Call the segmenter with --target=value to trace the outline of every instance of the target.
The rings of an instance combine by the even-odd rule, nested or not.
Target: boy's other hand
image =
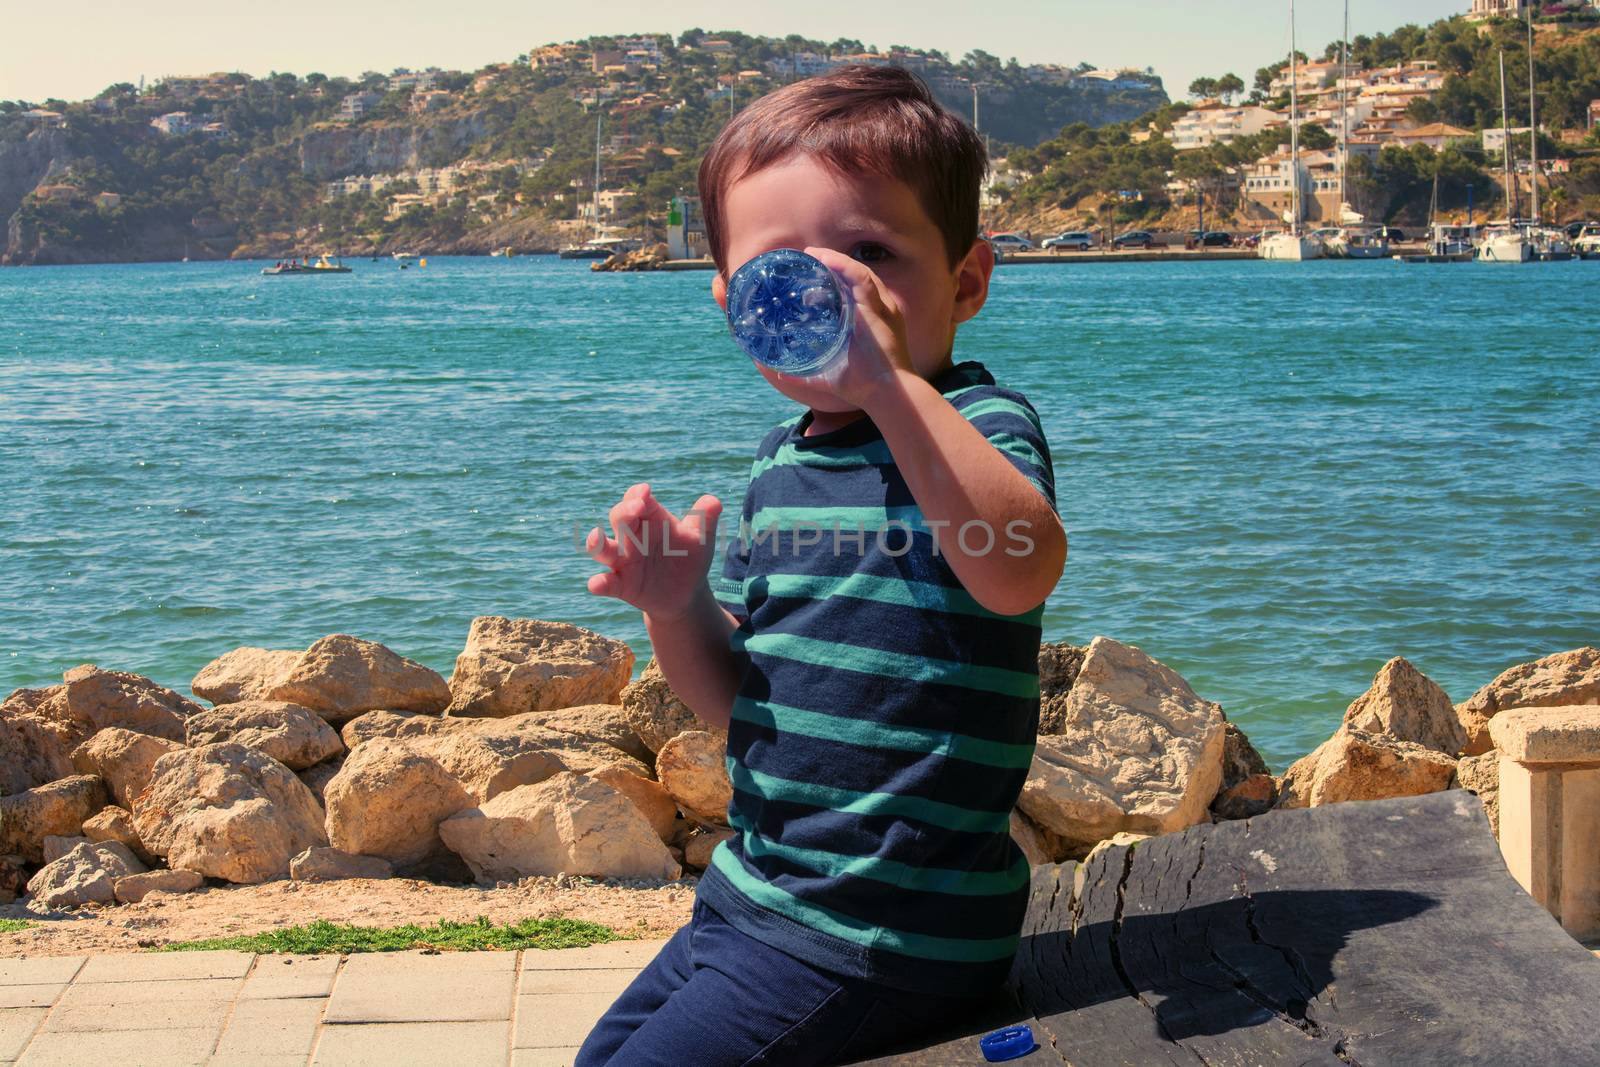
[[[658,621],[666,621],[688,612],[702,586],[717,547],[716,528],[723,506],[715,495],[703,494],[681,520],[653,498],[647,482],[631,486],[608,514],[614,535],[608,538],[600,526],[592,527],[584,545],[591,556],[610,570],[590,576],[586,588],[595,595],[618,597]]]
[[[821,374],[794,378],[798,382],[821,385],[855,408],[866,410],[875,390],[893,380],[899,370],[913,371],[903,312],[869,266],[834,249],[809,245],[803,251],[821,261],[846,281],[855,304],[856,320],[847,356]]]

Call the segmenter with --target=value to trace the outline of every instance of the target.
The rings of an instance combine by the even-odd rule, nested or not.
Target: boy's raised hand
[[[599,563],[611,569],[588,578],[587,587],[592,594],[618,597],[661,622],[687,612],[706,575],[717,546],[715,531],[723,507],[716,495],[703,494],[680,520],[651,495],[648,482],[631,486],[608,514],[614,536],[608,537],[599,525],[592,528],[585,541],[586,550]]]
[[[864,410],[875,388],[892,379],[897,370],[912,370],[904,315],[870,267],[860,261],[834,249],[809,245],[803,250],[832,269],[848,283],[855,305],[856,321],[847,357],[837,362],[821,374],[795,379],[808,384],[820,384],[848,403]]]

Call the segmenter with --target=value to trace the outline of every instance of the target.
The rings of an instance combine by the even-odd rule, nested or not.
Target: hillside
[[[1152,128],[1165,132],[1189,107],[1178,102],[1129,123],[1069,127],[1052,139],[1011,153],[1004,163],[1016,180],[1000,192],[1002,203],[989,222],[996,229],[1032,230],[1036,235],[1089,226],[1192,228],[1197,224],[1192,188],[1207,189],[1206,226],[1261,227],[1262,221],[1245,217],[1236,181],[1241,170],[1289,142],[1286,126],[1204,149],[1178,152],[1163,135],[1138,143],[1134,133]],[[1525,25],[1512,19],[1478,24],[1456,18],[1351,40],[1351,67],[1355,70],[1429,60],[1445,75],[1441,89],[1408,107],[1406,119],[1417,126],[1441,121],[1475,134],[1500,125],[1499,56],[1504,50],[1511,127],[1526,127],[1528,51]],[[1547,220],[1600,217],[1600,141],[1589,125],[1590,101],[1600,101],[1600,26],[1593,16],[1567,14],[1535,22],[1534,62],[1540,122],[1539,157],[1557,170],[1540,178]],[[1350,197],[1371,219],[1409,226],[1425,225],[1435,176],[1439,179],[1441,211],[1463,220],[1471,203],[1480,222],[1491,212],[1503,212],[1503,155],[1485,151],[1477,138],[1456,141],[1438,151],[1424,145],[1384,145],[1376,160],[1353,156],[1349,173]],[[1264,102],[1264,89],[1285,64],[1275,63],[1257,72],[1254,100]],[[1310,124],[1301,144],[1324,148],[1334,143],[1329,131]],[[1512,136],[1513,158],[1525,162],[1530,154],[1527,134]],[[1519,202],[1527,203],[1533,177],[1525,173],[1517,178]],[[1338,41],[1323,51],[1327,60],[1339,56]]]
[[[263,79],[228,73],[166,80],[144,89],[118,83],[89,101],[0,102],[0,218],[7,220],[1,264],[29,264],[284,255],[299,251],[379,252],[400,248],[438,252],[482,252],[506,243],[528,250],[555,249],[594,224],[579,219],[592,200],[597,111],[601,124],[603,221],[650,240],[662,239],[668,198],[694,189],[698,161],[733,109],[830,61],[896,62],[916,70],[946,105],[970,116],[977,87],[980,127],[997,153],[1038,143],[1068,125],[1122,123],[1168,102],[1158,77],[1062,67],[1021,67],[976,50],[960,60],[898,46],[880,55],[847,38],[827,43],[792,35],[778,39],[692,29],[677,37],[595,38],[538,48],[516,60],[472,72],[368,73],[357,79],[278,72]]]

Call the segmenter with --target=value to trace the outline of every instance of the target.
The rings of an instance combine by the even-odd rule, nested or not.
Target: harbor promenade
[[[568,1066],[596,1020],[665,942],[627,940],[574,949],[446,953],[406,952],[316,956],[258,955],[234,951],[0,958],[0,1066],[37,1067],[114,1063],[121,1067],[201,1065],[263,1067],[315,1064],[324,1067],[386,1067],[508,1064],[512,1067]]]

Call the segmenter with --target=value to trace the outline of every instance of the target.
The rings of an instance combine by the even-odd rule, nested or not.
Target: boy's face
[[[725,193],[724,220],[728,235],[727,258],[729,276],[747,261],[773,248],[818,246],[834,249],[865,264],[876,276],[892,304],[904,313],[910,359],[915,373],[928,380],[949,364],[956,326],[976,314],[984,302],[994,260],[990,245],[980,237],[954,270],[949,265],[943,234],[922,208],[913,190],[902,181],[873,174],[841,176],[811,154],[798,153],[734,182]],[[761,374],[784,395],[819,411],[847,412],[855,409],[822,385],[809,385],[758,365]],[[713,297],[726,313],[728,284],[720,271],[712,282]]]

